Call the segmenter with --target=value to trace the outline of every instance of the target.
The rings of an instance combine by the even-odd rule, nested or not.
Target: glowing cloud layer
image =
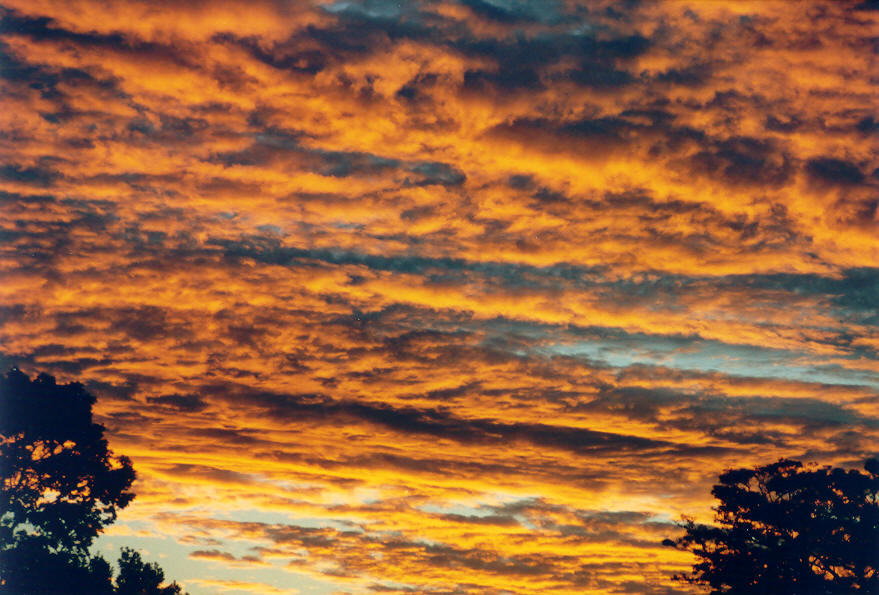
[[[691,564],[687,556],[659,546],[682,513],[710,519],[710,485],[722,468],[768,462],[782,455],[848,466],[879,449],[879,183],[876,58],[879,15],[873,3],[492,1],[430,2],[137,2],[3,0],[0,219],[0,353],[3,363],[83,382],[95,395],[114,450],[131,456],[139,473],[136,500],[105,539],[169,553],[162,565],[192,593],[686,593],[669,576]]]

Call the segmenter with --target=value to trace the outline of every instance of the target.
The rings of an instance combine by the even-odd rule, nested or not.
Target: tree
[[[157,564],[145,564],[136,552],[125,548],[119,561],[120,574],[114,586],[112,569],[103,557],[89,555],[89,547],[103,528],[116,520],[118,511],[126,507],[135,496],[129,489],[136,477],[131,462],[126,456],[115,456],[108,448],[103,426],[92,421],[92,408],[96,399],[77,382],[59,386],[51,375],[41,374],[33,380],[14,367],[0,381],[0,571],[0,594],[59,595],[180,595],[180,586],[160,587],[165,575]]]
[[[17,369],[12,369],[0,382],[0,471],[3,481],[0,503],[3,508],[2,527],[12,532],[12,537],[25,533],[27,524],[32,526],[51,550],[84,553],[101,530],[116,519],[117,511],[128,505],[135,496],[129,489],[136,475],[127,456],[113,457],[103,436],[104,427],[92,421],[92,406],[96,400],[78,383],[57,386],[53,377],[42,373],[33,381]]]
[[[879,593],[879,461],[869,458],[864,465],[866,472],[827,467],[806,469],[799,461],[782,459],[772,464],[752,469],[728,470],[720,476],[711,493],[721,502],[715,509],[715,525],[697,524],[687,518],[681,526],[687,532],[676,540],[665,539],[662,544],[694,553],[699,559],[691,574],[677,575],[676,580],[711,588],[712,595],[727,594],[847,595]]]
[[[117,586],[116,595],[180,595],[182,591],[177,582],[165,587],[161,586],[164,581],[164,571],[155,563],[147,563],[143,562],[139,553],[129,548],[123,548],[119,562],[120,573],[117,579]]]
[[[112,572],[109,564],[100,556],[91,557],[78,555],[67,552],[51,552],[37,536],[20,536],[11,544],[4,539],[3,546],[0,550],[0,593],[7,595],[87,595],[113,595]]]
[[[110,573],[106,561],[89,557],[88,548],[102,529],[116,519],[117,511],[128,505],[135,495],[129,490],[135,475],[129,458],[113,456],[103,435],[104,427],[92,421],[92,409],[95,399],[78,383],[58,385],[52,376],[41,374],[34,381],[14,367],[0,381],[0,510],[0,590],[16,593],[40,593],[71,592],[72,585],[83,592],[98,593],[105,590],[92,582],[109,587]]]

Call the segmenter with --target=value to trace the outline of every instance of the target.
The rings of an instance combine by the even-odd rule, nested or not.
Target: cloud
[[[484,443],[501,445],[523,441],[545,448],[559,449],[579,454],[611,455],[631,452],[648,451],[683,454],[687,452],[711,453],[712,447],[694,447],[649,439],[638,436],[593,431],[588,429],[537,423],[510,424],[480,419],[460,419],[446,411],[435,409],[396,408],[368,403],[335,401],[322,395],[283,395],[267,393],[233,393],[225,398],[237,406],[255,406],[278,420],[303,422],[320,420],[331,425],[351,420],[372,424],[405,434],[425,435],[465,443]]]
[[[300,593],[300,589],[292,588],[277,587],[273,585],[259,582],[231,580],[217,579],[192,579],[187,583],[192,583],[219,590],[221,592],[244,592],[261,594],[262,593],[274,595],[295,595]]]
[[[534,2],[528,1],[167,3],[5,0],[0,30],[3,154],[0,172],[0,341],[2,362],[86,383],[115,451],[131,455],[138,470],[138,498],[121,519],[129,533],[177,540],[190,555],[180,578],[206,591],[281,592],[300,581],[320,592],[676,593],[669,577],[692,561],[659,545],[682,513],[710,520],[711,482],[723,468],[799,456],[829,464],[848,464],[876,451],[879,373],[875,118],[875,12],[853,3],[801,3],[796,21],[782,2]]]
[[[266,565],[257,556],[247,555],[239,558],[227,552],[215,549],[209,550],[195,550],[189,553],[189,557],[195,559],[211,561],[217,562],[226,565],[234,565],[255,566]]]
[[[855,185],[861,183],[865,177],[856,164],[843,160],[831,158],[815,158],[809,160],[806,164],[806,170],[813,179],[832,185]]]
[[[202,398],[197,395],[164,395],[160,397],[147,397],[147,402],[172,409],[182,412],[189,412],[191,413],[201,411],[207,407],[207,405]]]

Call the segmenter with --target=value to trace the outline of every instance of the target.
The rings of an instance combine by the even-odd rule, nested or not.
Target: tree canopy
[[[145,563],[139,553],[129,548],[123,548],[118,562],[120,571],[116,581],[117,587],[114,595],[180,595],[182,590],[176,583],[163,587],[164,577],[164,571],[155,563]]]
[[[828,467],[810,468],[798,461],[783,459],[772,464],[752,469],[734,469],[721,474],[711,493],[721,502],[715,508],[715,525],[696,524],[692,519],[682,524],[686,534],[675,540],[664,540],[665,545],[692,552],[698,558],[691,573],[677,576],[678,580],[711,588],[711,594],[830,595],[879,593],[879,499],[879,461],[869,458],[864,464],[865,472]]]
[[[115,521],[119,510],[125,508],[134,497],[131,487],[136,475],[127,456],[113,456],[104,437],[104,427],[91,419],[95,398],[78,383],[59,385],[52,376],[41,374],[33,380],[14,367],[0,381],[0,566],[0,594],[61,595],[179,595],[179,586],[160,587],[165,575],[157,565],[144,563],[135,551],[124,549],[119,562],[120,574],[114,586],[112,567],[102,557],[90,555],[89,548],[103,528]]]
[[[108,448],[103,426],[92,421],[92,407],[96,399],[78,383],[59,386],[51,376],[42,373],[33,381],[18,369],[12,369],[0,381],[0,470],[3,480],[0,502],[3,510],[2,527],[4,542],[14,541],[26,535],[28,526],[35,528],[47,548],[54,552],[65,551],[83,555],[103,527],[115,521],[118,510],[127,506],[135,496],[130,490],[135,475],[130,460],[125,456],[114,457]]]

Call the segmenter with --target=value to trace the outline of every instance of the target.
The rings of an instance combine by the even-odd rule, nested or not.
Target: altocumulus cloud
[[[668,578],[690,561],[659,546],[680,513],[709,512],[710,484],[721,469],[791,456],[845,466],[879,449],[879,274],[875,35],[879,15],[868,2],[800,2],[793,21],[784,2],[381,1],[169,3],[3,0],[0,18],[0,82],[3,100],[0,178],[0,362],[83,382],[94,393],[113,448],[132,457],[139,472],[138,498],[116,525],[138,545],[174,555],[173,573],[195,594],[222,593],[684,593]]]

